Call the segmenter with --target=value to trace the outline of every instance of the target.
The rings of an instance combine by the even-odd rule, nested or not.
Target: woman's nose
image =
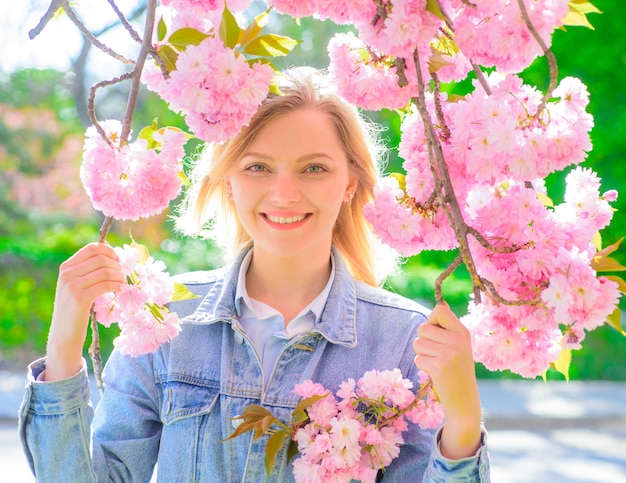
[[[295,175],[288,173],[283,173],[275,176],[274,178],[268,194],[271,201],[278,204],[293,204],[299,202],[301,197],[301,192],[298,180]]]

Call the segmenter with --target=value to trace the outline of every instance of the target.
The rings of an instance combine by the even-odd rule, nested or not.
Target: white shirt
[[[326,303],[333,282],[335,271],[335,264],[331,253],[331,272],[327,284],[317,297],[309,304],[285,327],[284,317],[274,308],[249,296],[246,287],[246,274],[251,262],[253,254],[253,249],[246,254],[241,265],[238,277],[235,299],[235,307],[241,327],[249,338],[262,364],[266,384],[283,345],[289,340],[298,335],[308,333],[319,320]]]

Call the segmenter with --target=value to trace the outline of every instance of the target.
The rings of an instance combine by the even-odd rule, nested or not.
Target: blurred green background
[[[85,46],[73,59],[70,71],[29,68],[3,71],[0,63],[0,267],[0,367],[19,367],[44,353],[53,302],[58,266],[82,245],[97,239],[101,216],[91,208],[78,179],[84,129],[87,123],[85,100],[90,83],[100,80],[88,61],[92,48]],[[604,13],[589,17],[596,30],[572,27],[554,34],[553,48],[559,63],[559,77],[578,76],[586,83],[591,94],[589,110],[595,117],[595,127],[592,133],[593,149],[584,165],[597,171],[603,180],[602,189],[622,189],[626,182],[626,42],[620,33],[626,9],[620,2],[596,0],[594,4]],[[115,245],[128,243],[130,231],[134,238],[149,247],[153,256],[166,262],[171,273],[214,267],[219,264],[219,255],[208,242],[181,238],[173,233],[169,214],[136,223],[115,223],[108,242]],[[626,380],[626,338],[608,326],[602,326],[587,336],[580,351],[574,352],[570,375],[574,379]],[[328,62],[325,47],[328,39],[338,28],[331,23],[302,19],[300,27],[288,18],[275,15],[271,29],[304,40],[295,52],[282,61],[284,65],[311,65],[324,68]],[[454,252],[427,252],[406,260],[402,274],[388,281],[389,288],[429,305],[433,305],[432,287],[436,277],[454,257]],[[147,92],[142,92],[134,120],[135,132],[158,116],[161,125],[185,125],[181,119],[169,111],[161,100]],[[459,316],[465,311],[471,286],[466,274],[459,270],[444,285],[445,297]],[[396,150],[399,138],[399,119],[396,113],[384,111],[366,115],[387,127],[383,135],[390,147],[389,170],[400,170]],[[101,118],[122,116],[128,86],[120,85],[98,93],[98,111]],[[611,226],[602,234],[605,245],[617,241],[625,232],[626,192],[613,204],[617,210]],[[547,68],[544,59],[538,59],[524,74],[526,79],[542,88],[547,86]],[[557,201],[562,199],[565,170],[548,179],[549,194]],[[108,356],[118,330],[101,328],[103,356]],[[491,373],[478,364],[478,377],[519,377],[506,372]],[[622,248],[615,256],[626,265],[626,254]],[[562,379],[562,375],[550,372],[548,378]],[[188,149],[191,155],[196,146],[190,142]]]

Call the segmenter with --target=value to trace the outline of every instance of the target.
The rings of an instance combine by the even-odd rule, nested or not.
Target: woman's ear
[[[230,201],[232,201],[232,186],[229,179],[225,177],[224,181],[224,185],[226,198]]]
[[[358,187],[358,180],[355,176],[355,178],[351,179],[346,188],[344,200],[345,203],[351,204],[353,198],[355,194]]]

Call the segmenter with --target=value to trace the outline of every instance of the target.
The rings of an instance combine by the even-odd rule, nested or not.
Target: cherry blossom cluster
[[[438,133],[449,174],[457,197],[465,212],[465,220],[471,220],[491,188],[508,180],[520,182],[542,178],[553,172],[583,161],[591,147],[589,132],[593,125],[593,118],[585,111],[588,101],[588,93],[584,85],[576,78],[565,78],[554,92],[559,101],[548,103],[547,107],[537,115],[542,96],[535,88],[524,84],[518,76],[493,74],[487,78],[491,91],[491,96],[478,88],[462,100],[442,103],[442,113],[445,126],[437,119],[432,95],[428,98],[433,124],[438,127]],[[366,208],[366,212],[382,239],[407,256],[427,249],[448,250],[456,246],[456,240],[443,209],[434,207],[432,197],[436,187],[429,158],[423,120],[414,109],[403,120],[399,154],[404,160],[403,167],[406,172],[406,185],[402,191],[396,179],[385,179],[376,189],[376,202]],[[525,230],[511,230],[512,241]],[[488,233],[490,224],[486,219],[485,229]],[[590,240],[594,233],[586,231]]]
[[[582,162],[591,146],[589,134],[594,122],[586,111],[588,92],[578,79],[564,78],[554,92],[555,100],[538,112],[543,96],[516,76],[493,74],[487,78],[491,95],[478,87],[461,101],[442,103],[440,119],[436,115],[432,95],[428,103],[455,193],[466,221],[491,247],[470,235],[472,253],[479,275],[493,284],[499,294],[508,301],[528,301],[528,306],[510,306],[485,297],[481,304],[471,304],[464,321],[473,334],[475,358],[493,370],[508,369],[530,378],[542,373],[563,349],[579,348],[586,332],[603,323],[612,312],[619,297],[618,284],[596,274],[589,264],[598,249],[591,243],[597,232],[608,225],[612,217],[610,202],[616,199],[615,191],[600,194],[600,180],[588,169],[576,168],[567,176],[564,202],[551,208],[542,180],[548,174]],[[406,176],[402,187],[397,178],[386,178],[376,189],[376,202],[366,207],[366,214],[383,240],[407,256],[427,249],[450,250],[458,245],[447,215],[434,196],[436,183],[428,155],[423,120],[415,111],[404,118],[399,150]]]
[[[307,408],[308,422],[297,430],[294,436],[300,455],[293,463],[293,472],[297,483],[319,483],[328,481],[347,482],[354,480],[373,483],[379,470],[385,468],[398,456],[403,439],[402,433],[408,429],[407,420],[425,429],[438,427],[443,420],[443,409],[430,388],[421,398],[416,398],[411,382],[403,378],[399,369],[379,371],[375,370],[366,372],[359,380],[349,379],[341,384],[336,397],[320,384],[308,380],[295,386],[294,392],[304,398],[319,397],[319,399]],[[420,382],[425,383],[428,377],[422,372]]]
[[[122,333],[114,340],[114,346],[122,353],[135,357],[139,355],[154,352],[161,345],[173,339],[181,330],[179,317],[176,313],[168,311],[165,306],[173,300],[174,284],[165,269],[165,264],[150,257],[143,259],[138,249],[125,244],[123,248],[115,247],[115,251],[120,260],[123,274],[129,282],[114,293],[108,293],[98,298],[93,306],[97,321],[108,328],[113,323],[118,323]]]
[[[179,193],[181,188],[181,180],[182,162],[187,135],[177,129],[165,129],[154,132],[154,140],[160,147],[159,151],[150,148],[146,139],[137,139],[134,143],[122,144],[120,140],[122,126],[120,122],[115,120],[101,121],[106,139],[101,136],[93,126],[87,129],[84,150],[83,162],[80,169],[80,177],[84,187],[95,209],[101,211],[105,216],[123,220],[136,220],[143,217],[149,217],[162,212]]]
[[[223,142],[237,133],[243,126],[247,125],[261,103],[267,95],[270,83],[274,75],[274,68],[261,62],[250,62],[240,53],[225,46],[223,42],[216,34],[216,29],[212,22],[203,22],[204,16],[184,11],[184,17],[178,14],[174,15],[175,28],[191,27],[206,34],[206,38],[197,45],[187,45],[177,56],[174,68],[165,77],[157,64],[147,64],[143,74],[143,80],[148,87],[169,103],[171,109],[184,115],[189,128],[198,138],[208,142]],[[188,5],[189,1],[171,2]],[[190,2],[194,3],[221,3],[219,2]]]

